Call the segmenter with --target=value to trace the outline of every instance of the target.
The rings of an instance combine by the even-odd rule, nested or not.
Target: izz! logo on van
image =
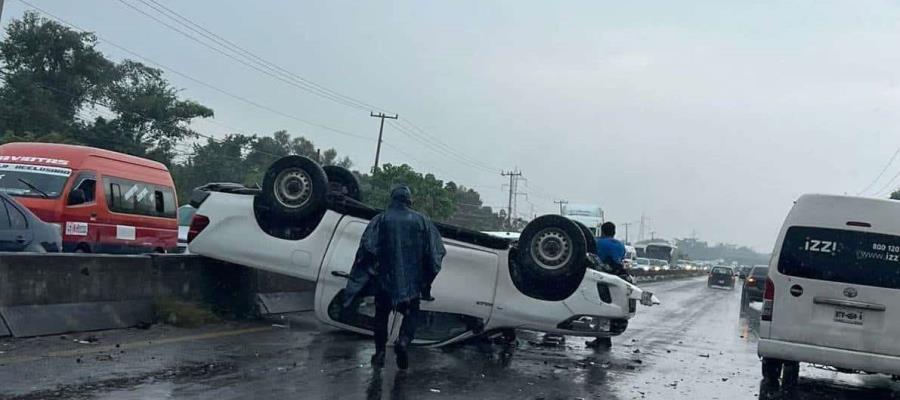
[[[5,162],[18,162],[35,163],[53,165],[61,166],[65,166],[69,165],[69,160],[40,157],[24,156],[20,156],[0,155],[0,161]]]

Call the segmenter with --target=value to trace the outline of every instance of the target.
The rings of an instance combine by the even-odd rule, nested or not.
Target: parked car
[[[725,287],[730,289],[734,289],[736,280],[735,271],[730,267],[718,266],[711,269],[709,274],[707,286],[711,288],[714,287]]]
[[[632,268],[645,271],[651,271],[653,267],[651,266],[650,259],[639,257],[635,259],[635,263]]]
[[[447,252],[441,272],[433,283],[432,294],[436,300],[422,303],[423,314],[415,343],[436,346],[452,343],[483,334],[526,329],[561,335],[589,336],[608,339],[624,332],[639,303],[650,305],[659,301],[654,296],[616,276],[589,268],[593,237],[570,219],[557,215],[545,215],[530,222],[524,229],[517,242],[450,225],[436,224],[443,237]],[[327,324],[358,333],[372,334],[374,304],[371,298],[353,299],[351,307],[344,307],[342,291],[346,284],[361,236],[368,223],[380,211],[363,204],[355,176],[345,169],[333,166],[323,168],[310,159],[289,155],[276,161],[266,172],[261,190],[209,185],[193,192],[191,202],[196,208],[189,235],[191,253],[316,282],[315,311],[318,318]]]
[[[33,213],[10,196],[0,191],[0,242],[0,251],[7,252],[34,252],[38,253],[59,252],[62,247],[62,238],[59,226],[42,221]]]
[[[667,270],[671,269],[668,262],[664,260],[654,259],[650,259],[649,261],[653,271]]]
[[[745,306],[751,302],[761,302],[763,299],[763,294],[768,272],[768,266],[757,266],[752,268],[742,286],[742,293],[741,302],[742,306]]]
[[[118,253],[165,252],[177,246],[176,194],[173,181],[166,167],[161,163],[120,153],[88,147],[58,144],[17,142],[0,145],[0,191],[13,196],[43,221],[58,224],[62,227],[63,251]]]
[[[861,372],[900,375],[900,287],[900,201],[829,195],[803,195],[794,204],[786,218],[777,239],[765,286],[759,331],[758,353],[762,362],[762,372],[766,381],[791,385],[797,382],[800,362],[832,367],[842,372]]]

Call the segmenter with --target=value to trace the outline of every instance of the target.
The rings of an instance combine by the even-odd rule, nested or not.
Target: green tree
[[[446,222],[456,225],[482,231],[495,231],[502,230],[505,222],[498,214],[494,213],[491,207],[484,206],[479,193],[472,189],[457,185],[456,183],[451,181],[446,184],[445,188],[450,194],[453,200],[454,210]]]
[[[173,166],[172,171],[181,204],[185,204],[188,200],[193,189],[204,184],[214,182],[231,182],[247,184],[244,180],[246,173],[246,162],[243,155],[255,138],[239,134],[231,134],[220,140],[207,139],[205,143],[193,143],[193,154],[189,155],[186,160]]]
[[[119,116],[110,122],[120,137],[115,143],[123,142],[127,144],[121,149],[113,149],[127,152],[169,164],[173,158],[175,145],[187,139],[197,137],[197,133],[189,127],[189,122],[196,118],[207,118],[213,116],[213,110],[193,101],[179,99],[177,90],[166,81],[161,70],[149,67],[134,61],[126,60],[115,67],[116,79],[109,85],[106,95],[109,100],[110,110]],[[93,146],[101,147],[109,138],[90,135],[86,143]],[[97,141],[90,139],[102,139]]]
[[[390,164],[384,164],[370,175],[363,175],[364,200],[373,207],[382,208],[388,204],[390,199],[390,190],[397,185],[403,184],[409,186],[413,194],[413,208],[437,220],[442,221],[448,219],[452,214],[454,210],[453,200],[450,192],[445,189],[443,182],[431,174],[422,174],[417,172],[410,166],[406,164],[398,166]]]
[[[188,125],[193,118],[212,116],[214,111],[195,102],[178,98],[178,91],[165,80],[161,71],[130,60],[117,64],[107,59],[96,48],[96,38],[93,34],[76,32],[60,24],[29,12],[20,20],[13,20],[7,28],[7,37],[0,45],[0,68],[2,75],[0,92],[0,142],[25,141],[40,141],[84,144],[149,158],[171,164],[176,143],[198,136]],[[84,121],[79,115],[84,110],[108,111],[114,116]]]
[[[76,115],[86,101],[103,99],[105,89],[114,77],[114,64],[103,56],[96,48],[96,39],[93,34],[76,32],[56,22],[40,17],[35,13],[28,11],[21,20],[13,20],[6,28],[7,37],[0,45],[0,61],[3,85],[0,89],[0,130],[6,136],[3,141],[12,141],[19,137],[32,139],[49,134],[71,134],[76,120]]]
[[[895,200],[900,200],[900,189],[893,191],[890,195],[890,199]]]

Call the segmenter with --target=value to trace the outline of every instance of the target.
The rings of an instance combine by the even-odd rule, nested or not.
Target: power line
[[[893,185],[894,183],[900,175],[900,171],[898,171],[883,187],[876,192],[875,191],[874,197],[879,197],[883,196],[893,190]]]
[[[273,108],[228,91],[184,73],[161,63],[155,61],[107,39],[98,34],[94,33],[94,35],[98,40],[158,67],[227,96],[251,105],[262,110],[315,127],[348,136],[368,141],[373,141],[374,139],[314,122],[305,119]],[[25,0],[15,0],[80,32],[87,32],[86,30],[61,18],[54,15],[36,6]]]
[[[402,121],[411,127],[415,131],[424,136],[424,140],[452,154],[457,157],[486,170],[491,171],[493,174],[502,169],[486,164],[475,158],[469,156],[455,149],[451,146],[447,144],[418,126],[408,119],[404,118]]]
[[[380,108],[327,88],[302,77],[259,56],[223,37],[198,24],[189,18],[154,0],[137,0],[145,6],[153,10],[177,24],[197,34],[219,46],[215,47],[199,39],[195,36],[166,22],[123,0],[118,1],[135,11],[180,34],[199,44],[266,75],[318,96],[342,105],[361,110],[380,109]]]
[[[466,158],[436,146],[409,129],[401,125],[389,121],[388,124],[396,129],[401,133],[424,146],[427,149],[439,155],[446,157],[455,161],[461,165],[469,167],[479,171],[494,174],[500,171],[484,167],[470,161]]]
[[[892,164],[900,152],[900,147],[898,147],[886,164],[876,177],[872,181],[867,187],[857,193],[857,196],[861,195],[866,192],[873,187],[884,174]]]
[[[107,112],[112,114],[104,117],[111,118],[119,117],[112,111],[112,106],[101,101],[88,98],[82,100],[97,107],[103,107]],[[29,81],[30,84],[48,90],[73,98],[78,97],[68,91],[43,84],[39,82]],[[137,112],[129,111],[119,111],[119,114],[128,115],[141,120],[145,123],[149,122],[151,123],[157,121]],[[193,132],[196,136],[220,143],[225,142],[211,136],[198,132]],[[277,158],[281,156],[258,150],[254,150],[259,153]],[[87,122],[81,110],[76,112],[76,117],[80,117],[83,121]],[[102,113],[90,116],[96,120],[97,116],[104,116]],[[6,76],[9,74],[0,70],[0,76]]]
[[[283,74],[287,74],[291,77],[299,80],[306,84],[314,85],[323,90],[329,91],[328,95],[338,95],[357,104],[344,104],[359,109],[367,107],[374,109],[379,109],[361,101],[337,93],[291,73],[273,63],[267,61],[247,50],[195,23],[182,15],[154,0],[137,0],[140,2],[177,23],[197,33],[223,47],[255,62],[262,65],[270,70],[274,69]],[[439,154],[450,155],[463,161],[464,164],[494,173],[500,169],[487,165],[456,150],[428,133],[409,120],[403,121],[426,138],[420,138],[415,133],[407,130],[401,131],[433,149],[437,146]],[[211,46],[192,35],[157,18],[123,0],[118,0],[119,2],[198,43],[245,65],[259,71],[258,67],[249,65],[245,61],[237,59],[232,55],[224,53],[221,49]],[[277,79],[284,80],[266,71],[260,71]],[[339,99],[334,101],[343,102]]]

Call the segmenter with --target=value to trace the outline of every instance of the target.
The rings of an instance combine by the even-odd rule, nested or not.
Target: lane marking
[[[274,330],[270,325],[263,327],[258,327],[227,331],[222,331],[200,334],[154,340],[149,339],[128,343],[122,343],[117,347],[113,345],[94,346],[74,349],[49,352],[43,355],[33,356],[5,357],[0,357],[0,364],[8,365],[27,362],[36,361],[48,358],[60,358],[86,355],[121,350],[137,349],[155,346],[189,341],[213,339],[255,333]]]

